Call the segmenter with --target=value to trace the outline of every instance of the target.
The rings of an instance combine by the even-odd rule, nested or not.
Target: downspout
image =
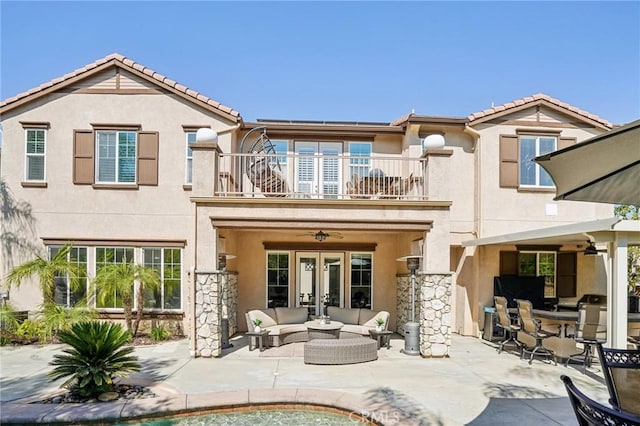
[[[480,133],[471,127],[466,122],[464,132],[471,136],[473,142],[472,151],[474,154],[475,168],[474,191],[474,230],[475,238],[480,238],[482,234],[482,157],[481,146],[479,145]],[[471,307],[470,318],[473,333],[479,330],[480,313],[476,311],[477,307],[477,303]],[[479,282],[479,269],[475,268],[475,281]],[[477,293],[480,289],[476,285],[476,293],[475,297],[477,301]],[[473,322],[474,314],[477,320]],[[467,254],[467,248],[465,248],[464,253]],[[465,322],[464,317],[461,321]],[[478,252],[477,249],[473,252]]]
[[[226,129],[220,130],[218,131],[217,129],[216,132],[219,136],[220,135],[226,134],[234,131],[240,128],[241,124],[242,123],[237,123],[236,125]]]
[[[482,213],[482,172],[481,149],[479,146],[480,133],[466,124],[465,125],[464,132],[471,136],[473,141],[472,151],[475,156],[475,179],[474,186],[475,184],[474,209],[475,209],[474,216],[475,227],[474,231],[476,238],[480,238],[482,235],[482,219],[481,221]]]

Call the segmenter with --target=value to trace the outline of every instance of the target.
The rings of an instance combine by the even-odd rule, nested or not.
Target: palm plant
[[[43,323],[44,337],[45,340],[50,340],[54,335],[58,335],[60,331],[65,331],[70,329],[75,323],[91,321],[97,318],[97,312],[93,309],[87,308],[85,304],[81,302],[70,308],[52,303],[47,303],[42,305],[42,309],[38,318]]]
[[[68,260],[68,255],[72,247],[71,245],[65,245],[50,259],[36,255],[36,258],[21,264],[13,268],[7,277],[6,281],[9,287],[14,286],[19,287],[23,280],[35,275],[38,277],[44,304],[54,303],[55,283],[56,277],[64,276],[68,276],[71,287],[75,289],[80,286],[80,279],[82,272],[75,262]]]
[[[61,331],[58,335],[61,342],[72,346],[63,350],[66,355],[54,355],[53,359],[49,364],[55,367],[49,374],[51,382],[63,378],[69,378],[60,386],[70,389],[73,393],[83,396],[95,396],[113,389],[113,379],[117,377],[125,377],[134,372],[140,371],[141,367],[136,356],[132,355],[135,347],[129,346],[124,346],[128,341],[129,335],[119,324],[98,322],[81,322],[73,325],[69,331]]]
[[[145,290],[159,289],[161,284],[159,274],[155,269],[136,264],[132,262],[124,262],[105,265],[99,270],[93,282],[96,289],[98,301],[103,305],[113,300],[115,295],[121,298],[127,331],[134,337],[137,333],[138,329],[143,317],[145,296]],[[137,308],[135,322],[133,320],[133,303],[136,283],[138,283],[137,297],[136,300]]]
[[[18,313],[11,305],[7,304],[2,304],[0,307],[0,345],[3,345],[9,343],[13,334],[15,333],[19,326],[20,322],[18,317]]]

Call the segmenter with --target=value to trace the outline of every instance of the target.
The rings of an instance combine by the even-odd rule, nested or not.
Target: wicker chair
[[[568,376],[562,374],[561,379],[564,383],[571,403],[577,418],[579,425],[584,426],[607,425],[631,426],[640,424],[640,417],[627,413],[617,411],[591,399],[577,389]]]
[[[601,343],[596,343],[604,377],[610,396],[610,403],[615,408],[635,415],[640,417],[640,350],[604,348]]]
[[[532,363],[534,356],[542,356],[551,360],[557,365],[554,352],[543,345],[543,340],[550,337],[559,336],[561,328],[559,324],[557,333],[542,329],[541,323],[537,320],[533,318],[532,309],[532,304],[529,300],[516,299],[519,320],[522,332],[534,338],[536,343],[533,347],[523,347],[521,357],[524,357],[525,354],[529,354],[529,364]]]
[[[496,325],[505,331],[506,339],[499,344],[498,353],[501,353],[505,345],[511,343],[515,344],[517,348],[521,351],[524,346],[522,343],[517,340],[517,332],[521,330],[521,328],[518,324],[513,322],[508,312],[508,303],[506,298],[501,296],[494,296],[494,302],[498,319],[498,323]]]
[[[286,178],[282,172],[275,147],[267,135],[266,131],[266,127],[258,127],[253,129],[245,135],[240,145],[240,150],[242,154],[247,154],[243,161],[243,167],[244,171],[255,188],[259,188],[265,197],[285,197],[289,195],[290,190]],[[259,135],[252,140],[249,139],[254,136],[253,132],[259,132]]]

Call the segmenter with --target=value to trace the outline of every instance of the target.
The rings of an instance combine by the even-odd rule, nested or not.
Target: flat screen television
[[[498,276],[494,278],[494,296],[502,296],[506,298],[508,303],[508,308],[515,308],[517,307],[514,299],[523,299],[531,302],[534,309],[544,309],[545,305],[544,300],[544,277],[528,276]]]

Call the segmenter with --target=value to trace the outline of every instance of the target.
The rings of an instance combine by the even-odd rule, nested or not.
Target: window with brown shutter
[[[560,137],[558,143],[558,150],[566,148],[577,143],[577,139],[574,137]]]
[[[158,132],[141,132],[137,135],[139,136],[138,155],[138,185],[146,185],[157,186],[158,182],[158,159],[159,137]]]
[[[557,258],[557,272],[556,293],[556,297],[577,297],[577,254],[573,252],[568,252],[566,253],[558,253]]]
[[[556,252],[555,285],[555,297],[575,297],[577,294],[577,257],[575,252]],[[500,251],[500,263],[499,268],[500,276],[520,275],[519,270],[519,264],[520,260],[519,255],[520,251]],[[539,250],[541,250],[545,247],[540,247]]]
[[[94,130],[74,130],[74,142],[73,183],[80,185],[92,185],[96,188],[136,189],[138,185],[158,185],[158,162],[159,136],[158,132],[147,132],[139,131],[139,125],[93,124]],[[131,180],[124,182],[96,182],[96,161],[96,145],[96,132],[100,135],[124,131],[134,132],[135,143],[134,147],[137,155],[133,167],[125,171],[138,177],[135,182]],[[112,158],[106,158],[112,161],[111,168],[115,167]],[[116,154],[120,150],[116,146]],[[119,168],[115,173],[122,172]]]
[[[500,135],[499,149],[500,159],[500,170],[499,175],[500,183],[500,187],[507,188],[517,188],[519,183],[518,152],[518,135]]]
[[[518,275],[518,251],[500,251],[500,264],[499,266],[500,276]]]
[[[73,180],[74,184],[82,185],[93,184],[95,175],[94,172],[94,135],[92,130],[74,130],[74,147]]]

